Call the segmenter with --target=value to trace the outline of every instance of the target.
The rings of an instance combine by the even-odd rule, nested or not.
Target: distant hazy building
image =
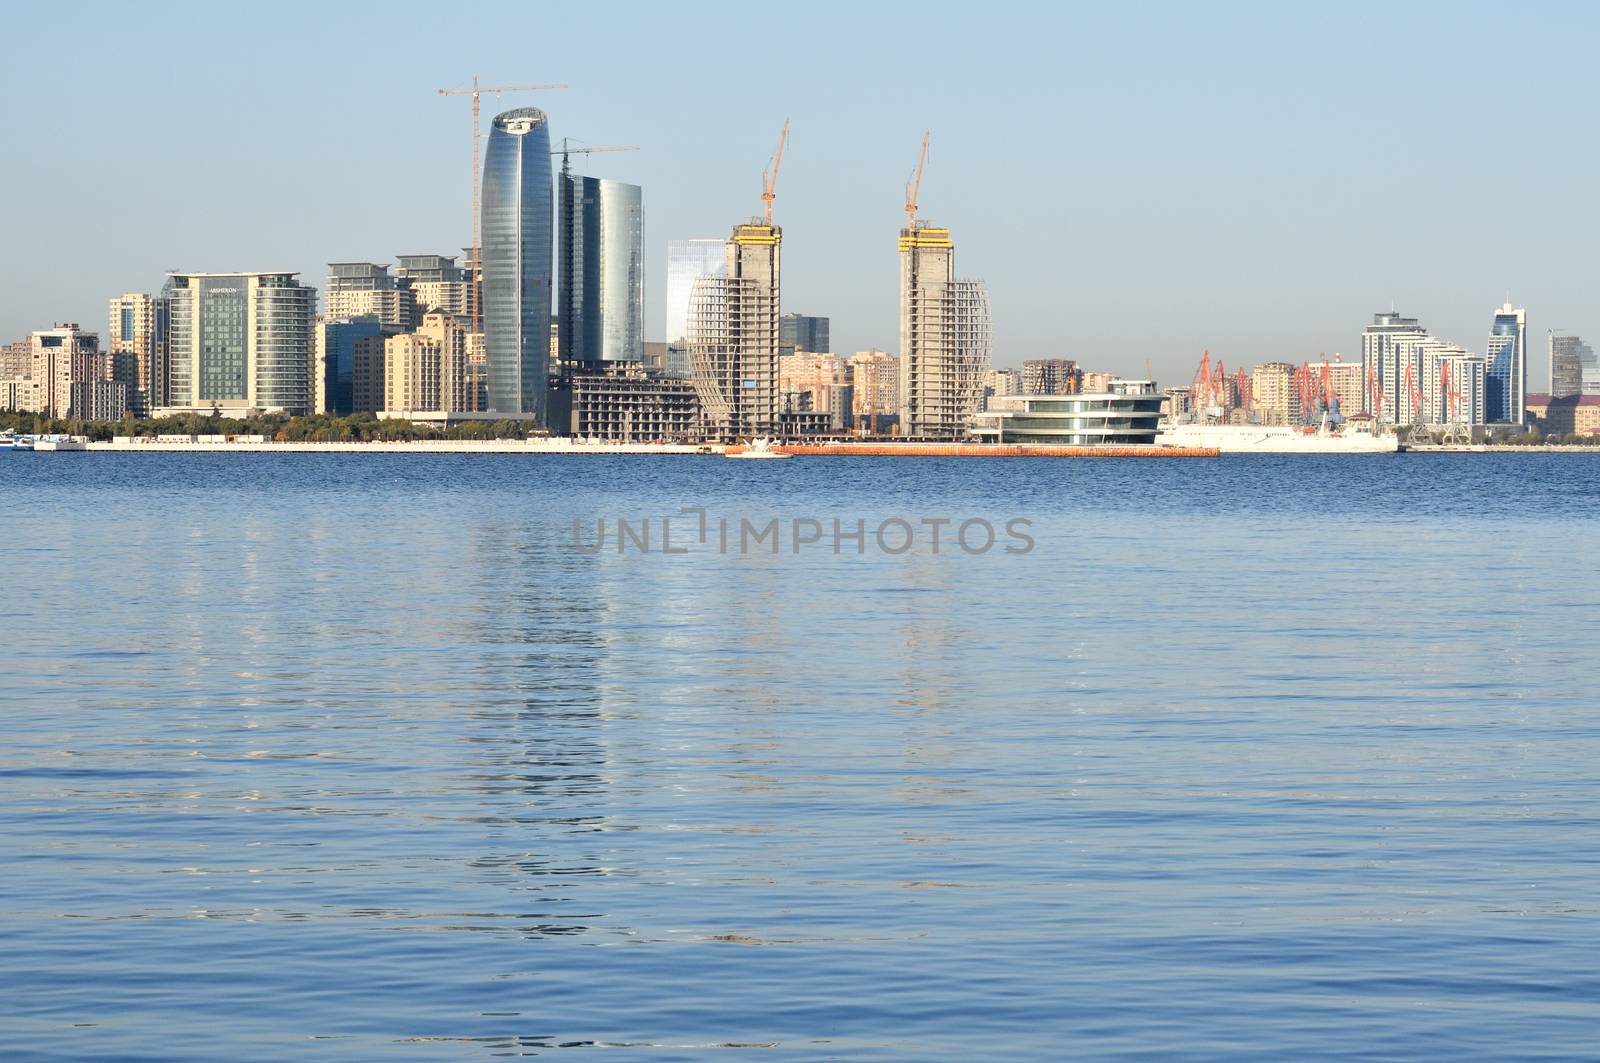
[[[1000,397],[1022,393],[1022,371],[1015,368],[989,369],[985,376],[985,391],[987,395]]]
[[[528,106],[502,113],[492,120],[483,174],[482,205],[484,326],[490,410],[511,417],[526,417],[548,426],[548,377],[552,299],[551,282],[553,229],[552,178],[549,133],[544,111]]]
[[[853,418],[853,399],[849,368],[843,358],[835,354],[800,351],[779,358],[780,395],[802,393],[807,396],[806,410],[828,413],[827,426],[828,430],[841,430],[849,426]]]
[[[1082,370],[1081,379],[1081,392],[1103,393],[1110,390],[1113,381],[1117,379],[1114,373],[1103,371]]]
[[[900,382],[900,423],[903,434],[937,438],[958,438],[967,434],[971,415],[977,411],[991,354],[991,322],[987,293],[982,282],[956,279],[954,272],[954,247],[949,230],[922,225],[900,230],[899,245],[901,265],[900,318],[901,349]]]
[[[642,191],[637,185],[567,173],[560,179],[560,234],[558,252],[559,355],[562,365],[597,369],[602,363],[642,360],[644,341],[644,230]]]
[[[1255,365],[1251,377],[1251,396],[1255,414],[1262,425],[1286,425],[1298,423],[1302,411],[1300,395],[1295,383],[1295,366],[1285,361]]]
[[[330,263],[326,294],[326,317],[333,319],[346,319],[369,316],[377,318],[382,324],[404,331],[414,329],[418,319],[416,300],[409,280],[391,275],[388,266],[369,262]]]
[[[781,226],[752,223],[735,226],[725,245],[725,274],[701,276],[692,287],[688,331],[692,376],[709,433],[722,438],[770,434],[778,429],[778,370]]]
[[[170,409],[208,412],[214,407],[237,414],[249,409],[280,410],[295,415],[309,412],[314,402],[313,362],[316,289],[300,284],[292,272],[172,274],[165,294],[170,300],[169,351]]]
[[[1324,377],[1343,417],[1362,412],[1366,387],[1361,363],[1336,361],[1308,363],[1307,367],[1314,385],[1320,394]]]
[[[900,407],[900,358],[895,354],[874,350],[854,353],[849,361],[850,377],[852,385],[853,413],[856,426],[871,432],[887,432],[892,424],[898,423]]]
[[[32,353],[31,338],[11,342],[0,347],[0,379],[18,379],[31,377]]]
[[[1569,434],[1591,436],[1600,435],[1600,394],[1585,394],[1556,397],[1542,394],[1529,394],[1527,398],[1527,412],[1534,427],[1547,436],[1563,436]]]
[[[1552,333],[1549,338],[1549,354],[1551,389],[1548,397],[1555,399],[1584,394],[1600,394],[1600,364],[1592,348],[1579,337]]]
[[[1487,373],[1486,415],[1489,423],[1522,424],[1525,419],[1526,387],[1526,311],[1506,303],[1494,315],[1486,351]]]
[[[1028,395],[1059,395],[1076,393],[1082,389],[1082,375],[1076,362],[1068,359],[1051,358],[1025,360],[1022,367],[1022,382],[1021,393]]]
[[[152,409],[166,405],[168,304],[166,299],[141,293],[127,293],[110,300],[109,326],[107,352],[112,356],[112,378],[128,385],[128,406],[138,416],[147,416]]]
[[[830,318],[790,313],[782,315],[780,322],[780,354],[788,354],[796,352],[826,353],[832,350],[830,340]]]

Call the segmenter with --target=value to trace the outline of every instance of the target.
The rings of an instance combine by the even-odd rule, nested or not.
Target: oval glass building
[[[484,322],[489,409],[496,413],[533,419],[548,428],[548,368],[550,339],[553,199],[550,142],[546,115],[539,108],[527,107],[500,113],[492,121],[483,174],[482,203]]]

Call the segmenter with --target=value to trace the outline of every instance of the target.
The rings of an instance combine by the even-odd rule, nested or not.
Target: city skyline
[[[934,128],[925,196],[929,220],[959,230],[994,299],[996,365],[1057,356],[1182,381],[1205,348],[1238,364],[1356,354],[1360,322],[1394,303],[1478,349],[1483,308],[1509,300],[1534,314],[1533,352],[1542,349],[1545,330],[1600,334],[1584,259],[1587,147],[1567,140],[1594,86],[1582,58],[1600,36],[1600,17],[1579,7],[1541,7],[1518,22],[1524,43],[1492,86],[1462,74],[1426,77],[1377,63],[1366,10],[1289,14],[1253,4],[1202,14],[1171,8],[1160,18],[1085,10],[1042,17],[1102,43],[1070,72],[1042,62],[1044,33],[1017,34],[1023,16],[1000,11],[992,25],[974,27],[953,8],[932,11],[923,32],[964,42],[976,70],[879,73],[860,63],[836,83],[783,69],[706,128],[691,103],[716,84],[717,70],[679,62],[735,39],[735,28],[707,19],[695,51],[667,15],[646,10],[602,52],[573,57],[484,38],[423,7],[382,27],[330,10],[285,97],[314,104],[228,121],[251,86],[269,73],[281,27],[251,27],[264,46],[245,55],[216,46],[240,27],[231,13],[173,36],[143,23],[85,34],[51,10],[20,13],[17,40],[74,39],[86,77],[68,86],[40,76],[43,50],[24,48],[6,70],[8,143],[45,145],[108,84],[114,56],[135,47],[163,77],[117,88],[130,112],[205,85],[206,147],[181,137],[153,151],[149,123],[115,123],[96,132],[104,155],[140,160],[102,181],[96,160],[64,169],[49,152],[19,153],[4,179],[14,244],[0,334],[12,339],[57,320],[99,327],[104,300],[121,291],[152,291],[166,273],[291,267],[319,279],[327,262],[374,260],[390,249],[450,252],[467,244],[466,109],[432,92],[481,71],[487,80],[567,80],[571,90],[485,99],[486,112],[537,104],[560,136],[640,144],[640,153],[578,163],[583,172],[643,186],[652,210],[645,291],[664,292],[667,242],[724,232],[730,211],[754,213],[772,122],[793,111],[795,136],[784,178],[788,305],[831,317],[840,352],[896,346],[895,263],[885,244],[922,126]],[[1490,7],[1428,5],[1384,14],[1385,33],[1437,42],[1444,54],[1474,54],[1498,41]],[[1530,151],[1562,150],[1561,167],[1467,168],[1436,181],[1431,157],[1469,157],[1492,125],[1520,127]],[[825,7],[827,57],[843,64],[876,53],[899,32],[893,18]],[[428,66],[397,70],[380,62],[388,47],[435,31]],[[301,150],[263,159],[255,137],[305,139],[317,166]],[[660,299],[647,298],[646,340],[666,339]],[[407,144],[407,168],[379,168],[398,136]],[[994,196],[996,178],[1039,187],[1023,196]],[[1548,387],[1546,358],[1532,357],[1528,390]],[[1039,269],[1045,244],[1063,251],[1052,270]],[[579,16],[552,12],[556,31]]]

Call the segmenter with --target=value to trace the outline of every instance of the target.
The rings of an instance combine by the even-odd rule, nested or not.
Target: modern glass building
[[[172,408],[207,411],[211,408],[281,410],[295,415],[311,412],[315,387],[311,377],[316,289],[299,284],[296,273],[172,274],[163,293],[169,300],[169,397]]]
[[[1526,393],[1526,311],[1506,303],[1494,315],[1486,356],[1488,364],[1486,384],[1485,410],[1488,423],[1522,424],[1525,419]]]
[[[1009,408],[989,410],[974,415],[976,437],[990,442],[1011,443],[1084,445],[1116,445],[1153,444],[1157,435],[1163,396],[1148,382],[1114,382],[1110,392],[1059,396],[1015,396]]]
[[[544,111],[528,107],[500,113],[492,121],[483,174],[482,209],[485,355],[488,373],[488,404],[492,412],[548,423],[548,373],[552,300],[553,189],[549,133]]]
[[[605,362],[642,361],[644,340],[644,248],[642,191],[638,185],[563,173],[560,184],[559,305],[559,344],[563,364],[594,368]]]
[[[786,354],[798,351],[817,353],[831,353],[830,319],[826,317],[812,316],[791,313],[783,315],[780,321],[780,352]]]
[[[669,345],[685,346],[688,332],[690,297],[695,281],[702,276],[723,276],[726,272],[726,245],[724,239],[690,239],[669,241],[666,293],[665,337]]]
[[[354,386],[356,345],[360,339],[384,335],[395,330],[386,328],[376,315],[352,318],[328,319],[321,324],[321,361],[326,413],[344,416],[356,412]]]

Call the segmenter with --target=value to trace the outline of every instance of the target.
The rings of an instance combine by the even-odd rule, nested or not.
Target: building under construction
[[[572,373],[567,380],[570,391],[570,423],[563,434],[620,443],[675,442],[699,440],[705,435],[701,422],[701,406],[694,386],[688,381],[646,368],[638,363],[619,362],[599,371],[586,370]]]
[[[900,230],[899,245],[901,265],[900,331],[901,341],[900,386],[900,423],[902,433],[915,438],[954,439],[968,436],[972,416],[978,411],[991,355],[991,320],[987,292],[981,281],[954,278],[954,246],[949,229],[932,227],[916,219],[917,199],[929,141],[925,136],[914,181],[907,186],[907,227]]]
[[[726,267],[724,275],[703,275],[693,283],[687,324],[692,378],[709,436],[727,439],[770,435],[779,431],[780,261],[782,229],[773,223],[772,212],[776,181],[789,130],[786,120],[772,165],[763,173],[765,217],[734,227],[725,245]]]

